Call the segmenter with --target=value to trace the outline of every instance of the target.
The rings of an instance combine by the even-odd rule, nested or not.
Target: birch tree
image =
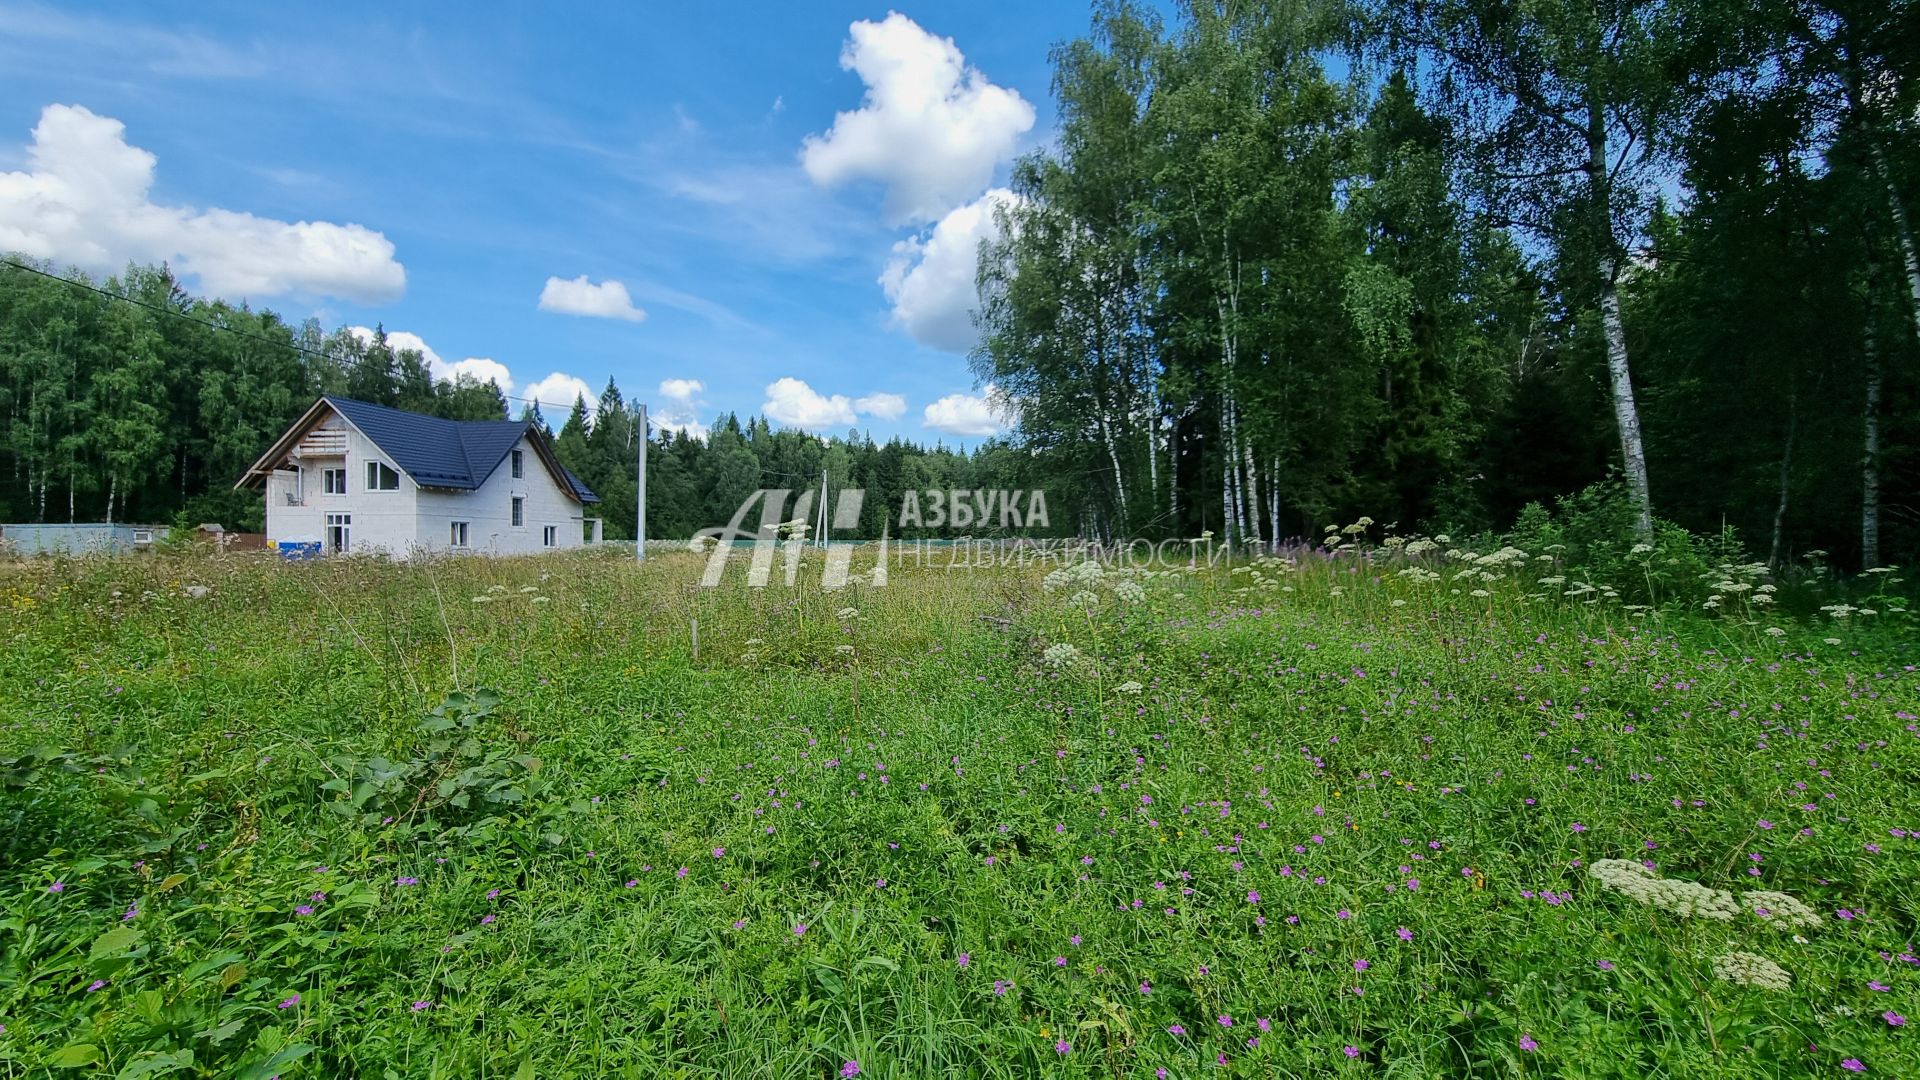
[[[1389,1],[1376,11],[1394,46],[1411,50],[1432,73],[1436,101],[1456,122],[1482,207],[1492,220],[1533,234],[1552,246],[1564,275],[1580,286],[1599,321],[1623,469],[1642,538],[1652,535],[1652,506],[1644,444],[1621,302],[1621,287],[1655,201],[1675,110],[1700,92],[1677,47],[1686,38],[1681,18],[1670,5],[1629,0],[1546,0],[1520,5],[1500,0]]]

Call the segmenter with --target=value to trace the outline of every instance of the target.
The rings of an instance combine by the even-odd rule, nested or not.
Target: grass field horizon
[[[1907,1017],[1918,1007],[1920,642],[1861,603],[1799,619],[1766,611],[1749,584],[1703,605],[1632,607],[1513,548],[1449,554],[1434,546],[1269,557],[1157,571],[907,566],[827,592],[809,551],[797,587],[747,588],[742,551],[719,588],[700,589],[701,556],[665,553],[640,566],[606,551],[527,559],[326,560],[304,565],[204,552],[0,563],[0,1076],[805,1077],[1676,1076],[1920,1075]]]

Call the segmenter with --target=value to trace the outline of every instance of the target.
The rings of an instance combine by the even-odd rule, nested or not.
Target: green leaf
[[[307,1056],[315,1049],[312,1045],[295,1043],[286,1046],[266,1059],[252,1064],[239,1074],[242,1080],[265,1080],[276,1075],[286,1066]]]
[[[215,1027],[195,1032],[195,1038],[205,1038],[217,1046],[229,1039],[244,1029],[246,1023],[245,1019],[234,1019]]]
[[[137,930],[127,926],[119,926],[105,932],[95,939],[90,949],[90,959],[96,961],[111,958],[129,951],[138,944],[140,936]]]
[[[138,1078],[164,1075],[194,1068],[195,1056],[191,1049],[182,1049],[136,1058],[127,1064],[116,1076],[116,1080],[134,1080]]]
[[[81,1043],[69,1045],[54,1053],[44,1063],[45,1067],[62,1069],[78,1068],[93,1064],[101,1060],[102,1055],[98,1045]]]

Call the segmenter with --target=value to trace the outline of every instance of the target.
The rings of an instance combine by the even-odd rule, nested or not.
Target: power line
[[[87,282],[66,277],[8,258],[0,258],[2,264],[79,288],[153,312],[172,316],[210,330],[226,332],[276,348],[287,349],[313,358],[334,362],[337,358],[327,353],[309,348],[290,340],[280,341],[242,329],[197,318],[182,311],[106,290]],[[571,411],[572,403],[559,403],[512,395],[499,388],[497,380],[489,380],[507,401]],[[587,405],[588,413],[598,415],[599,405]]]

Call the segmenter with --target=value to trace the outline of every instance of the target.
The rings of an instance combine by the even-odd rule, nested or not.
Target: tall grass
[[[1642,606],[1553,559],[1415,543],[1144,574],[895,566],[886,585],[821,592],[813,554],[796,587],[747,588],[744,565],[702,590],[698,556],[315,562],[179,553],[152,559],[37,561],[0,567],[0,1075],[497,1076],[874,1076],[1665,1075],[1742,1077],[1837,1072],[1851,1060],[1881,1075],[1920,1074],[1903,1018],[1916,1007],[1916,643],[1904,624],[1850,611],[1797,621],[1735,589]],[[1708,890],[1787,892],[1819,913],[1818,927],[1783,931],[1766,917],[1687,918],[1611,890],[1587,871],[1616,857]],[[1785,991],[1726,981],[1730,952],[1762,954],[1790,973]]]

